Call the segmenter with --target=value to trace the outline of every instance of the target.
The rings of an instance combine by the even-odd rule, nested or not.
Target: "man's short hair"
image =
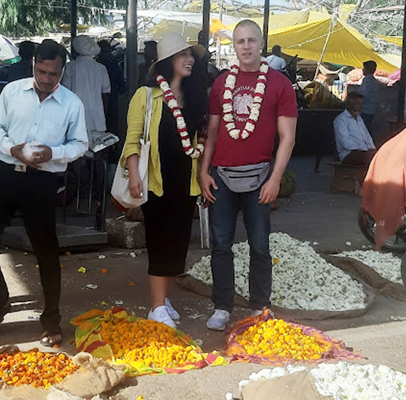
[[[111,49],[111,45],[110,44],[107,40],[101,40],[96,43],[98,44],[100,48],[102,53],[110,53]]]
[[[346,105],[347,109],[350,103],[351,105],[355,100],[359,99],[363,99],[364,97],[362,94],[356,91],[355,91],[348,93],[346,100]]]
[[[233,39],[234,37],[234,32],[235,32],[237,28],[245,26],[254,26],[258,31],[259,36],[262,38],[262,32],[260,26],[255,22],[251,20],[245,19],[237,23],[237,24],[234,29],[233,34]]]
[[[47,60],[56,60],[59,56],[62,61],[62,69],[66,63],[66,49],[61,45],[51,39],[44,39],[41,44],[37,48],[35,54],[35,62],[39,62]]]
[[[19,50],[19,54],[22,60],[31,60],[33,57],[35,52],[36,46],[32,41],[22,41],[18,46]]]
[[[363,66],[366,72],[370,74],[372,74],[376,71],[377,67],[377,63],[373,60],[368,60],[363,63]]]
[[[274,45],[272,48],[271,53],[275,55],[280,55],[281,53],[281,47],[278,45]]]

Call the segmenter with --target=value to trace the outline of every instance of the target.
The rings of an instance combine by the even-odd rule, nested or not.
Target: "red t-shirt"
[[[267,80],[264,98],[261,105],[259,118],[251,136],[244,140],[240,139],[236,140],[230,136],[225,126],[225,121],[221,118],[217,142],[212,162],[212,166],[235,166],[250,165],[270,161],[272,157],[277,127],[277,120],[278,116],[297,117],[297,109],[296,96],[291,83],[283,74],[270,68],[267,75]],[[235,125],[239,129],[243,129],[249,116],[254,95],[258,72],[246,72],[240,71],[237,77],[235,88],[233,94],[233,112]],[[209,115],[223,115],[222,110],[224,87],[228,73],[224,73],[213,83],[209,104]]]

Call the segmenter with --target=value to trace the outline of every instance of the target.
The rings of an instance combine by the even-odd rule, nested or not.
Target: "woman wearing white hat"
[[[151,146],[148,173],[149,186],[148,201],[142,207],[145,222],[146,240],[149,259],[149,269],[151,296],[151,309],[147,317],[176,328],[174,321],[181,318],[168,301],[168,295],[173,277],[184,272],[186,256],[189,243],[194,209],[200,191],[197,179],[197,162],[204,149],[201,136],[204,126],[206,107],[206,92],[197,62],[205,53],[205,48],[199,45],[191,46],[178,34],[167,34],[157,44],[158,60],[150,67],[150,73],[154,78],[155,84],[152,88],[152,113],[150,127],[150,136]],[[142,191],[142,182],[138,173],[138,157],[143,130],[146,105],[146,87],[141,87],[135,94],[131,101],[128,114],[128,131],[124,154],[121,160],[122,166],[127,164],[129,171],[131,195],[135,198],[139,197]]]

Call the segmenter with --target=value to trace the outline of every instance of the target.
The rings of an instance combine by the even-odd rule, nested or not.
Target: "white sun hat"
[[[158,63],[172,56],[181,51],[186,49],[191,48],[193,52],[201,59],[202,59],[206,51],[206,49],[201,45],[190,45],[180,34],[176,33],[171,33],[166,35],[161,38],[157,45],[157,54],[158,58],[151,66],[149,72],[153,75],[155,67]]]
[[[94,39],[86,35],[79,35],[74,38],[72,43],[73,47],[80,55],[89,56],[94,56],[99,54],[101,50],[99,46],[95,41]]]

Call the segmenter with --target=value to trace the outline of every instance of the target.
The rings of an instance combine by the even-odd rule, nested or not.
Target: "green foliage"
[[[71,2],[60,0],[0,0],[0,32],[6,35],[15,36],[42,35],[50,31],[57,32],[61,23],[70,23],[70,10]],[[126,7],[126,0],[81,0],[78,4],[78,17],[82,17],[85,23],[92,23],[95,16],[99,17],[102,22],[105,16],[105,9],[119,8],[122,9]]]

